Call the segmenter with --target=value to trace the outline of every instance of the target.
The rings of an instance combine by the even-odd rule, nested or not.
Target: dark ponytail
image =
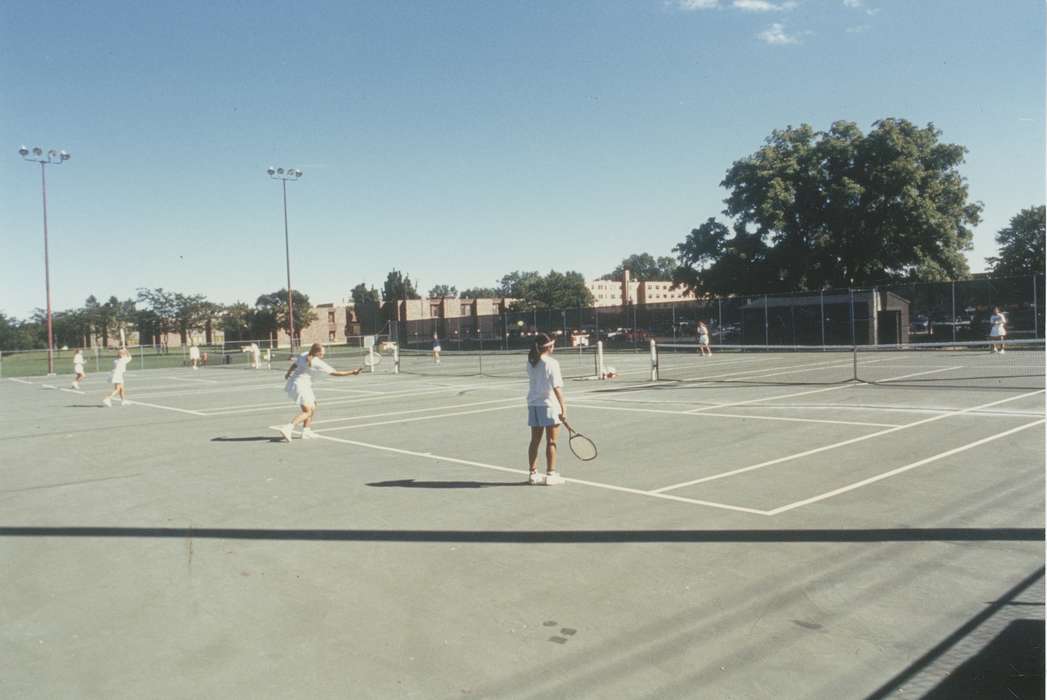
[[[537,366],[542,354],[545,350],[546,346],[554,341],[546,333],[538,333],[534,338],[533,343],[528,354],[528,360],[531,366]]]
[[[312,358],[320,353],[323,349],[322,343],[313,343],[310,348],[307,355],[307,366],[311,367],[311,362]]]

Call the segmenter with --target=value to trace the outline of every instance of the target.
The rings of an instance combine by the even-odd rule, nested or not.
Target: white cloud
[[[785,30],[784,26],[780,23],[774,23],[765,30],[757,35],[760,40],[771,45],[783,45],[800,44],[799,36],[795,34],[790,35]]]
[[[684,10],[690,11],[694,10],[715,9],[719,8],[719,0],[679,0],[679,7]]]
[[[787,0],[781,3],[775,3],[768,0],[733,0],[733,7],[740,10],[748,12],[775,12],[792,10],[798,5],[794,0]]]
[[[864,0],[843,0],[843,6],[851,8],[858,8],[862,6]]]
[[[862,33],[870,29],[870,25],[858,25],[856,26],[847,27],[846,32],[849,33]]]

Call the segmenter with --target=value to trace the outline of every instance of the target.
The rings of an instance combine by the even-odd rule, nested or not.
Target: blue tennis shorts
[[[549,427],[559,425],[558,414],[556,409],[548,407],[544,406],[528,406],[528,425],[532,427]]]

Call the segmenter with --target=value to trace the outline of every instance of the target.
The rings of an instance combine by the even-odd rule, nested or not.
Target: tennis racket
[[[126,334],[125,329],[121,327],[119,331],[121,343],[121,347],[127,347],[126,340]]]
[[[369,367],[373,367],[379,365],[382,361],[382,356],[377,353],[368,353],[364,358],[363,362],[365,366]]]
[[[562,422],[569,432],[570,436],[569,441],[569,446],[573,454],[581,461],[592,461],[597,457],[598,453],[595,443],[588,437],[578,432],[564,419]]]

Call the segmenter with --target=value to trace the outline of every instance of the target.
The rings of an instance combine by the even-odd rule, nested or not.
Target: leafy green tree
[[[151,311],[155,317],[156,332],[161,338],[165,338],[168,333],[177,328],[177,295],[160,288],[153,289],[139,288],[137,295],[138,302],[145,304],[145,308]]]
[[[670,281],[674,271],[678,264],[672,256],[663,256],[656,258],[648,253],[629,255],[611,272],[600,278],[605,280],[622,281],[625,269],[630,271],[630,278],[634,281]]]
[[[46,338],[40,345],[36,344],[38,335],[31,330],[28,323],[6,315],[0,312],[0,351],[32,349],[36,347],[46,347]]]
[[[360,283],[351,289],[351,295],[354,305],[360,306],[369,305],[376,305],[381,303],[381,297],[377,289],[373,287],[369,288],[364,283]]]
[[[1022,210],[1010,220],[1009,225],[996,233],[996,241],[1000,248],[1000,256],[987,258],[993,274],[999,276],[1020,276],[1038,274],[1043,274],[1045,269],[1045,219],[1047,208],[1043,205],[1036,207],[1030,207]]]
[[[501,296],[498,290],[492,287],[476,287],[463,290],[459,295],[459,297],[465,299],[474,299],[497,298]]]
[[[251,327],[253,310],[246,302],[238,301],[225,307],[221,316],[221,327],[227,340],[242,340],[251,339]]]
[[[869,285],[891,280],[965,276],[969,272],[963,252],[971,248],[972,227],[980,221],[981,203],[969,202],[966,182],[959,172],[966,150],[963,146],[939,142],[940,132],[931,124],[922,129],[903,119],[883,119],[866,135],[852,122],[838,121],[826,132],[817,132],[809,125],[772,132],[761,149],[733,164],[720,184],[729,191],[724,214],[732,218],[731,237],[704,225],[674,249],[687,270],[677,271],[673,279],[685,285],[702,284],[691,291],[731,293],[746,285],[753,291],[781,291]],[[739,267],[752,277],[731,287],[730,280]],[[695,267],[697,261],[704,261],[706,268]]]
[[[404,274],[395,269],[388,273],[387,278],[383,286],[383,299],[386,301],[394,301],[408,299],[419,299],[421,298],[409,276]]]
[[[436,284],[429,292],[427,297],[436,299],[445,298],[454,298],[458,296],[457,288],[455,286],[451,286],[444,284]]]
[[[512,309],[517,310],[529,310],[543,308],[552,308],[563,309],[592,304],[592,296],[585,284],[584,276],[576,271],[559,272],[554,270],[543,276],[536,272],[513,272],[503,277],[501,283],[502,295],[513,298]]]
[[[282,289],[275,292],[259,296],[256,301],[255,328],[264,332],[257,337],[267,337],[275,332],[280,328],[289,328],[288,303],[287,305],[288,294],[286,289]],[[296,345],[301,330],[316,320],[317,316],[310,303],[308,296],[296,290],[292,294],[294,324],[296,335],[293,341]]]

